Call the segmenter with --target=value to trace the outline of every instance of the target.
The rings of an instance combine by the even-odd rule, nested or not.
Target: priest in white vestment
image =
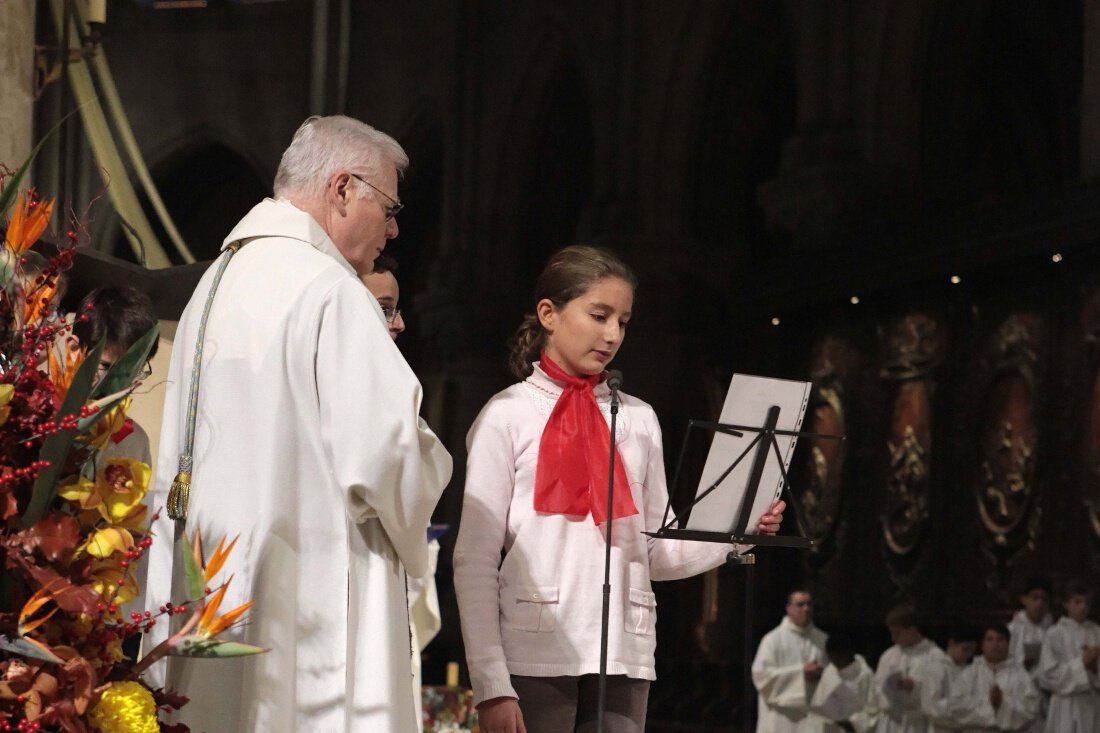
[[[218,579],[234,577],[222,609],[254,599],[247,623],[224,636],[271,648],[267,654],[230,660],[172,658],[153,667],[154,679],[192,698],[178,717],[197,733],[382,732],[418,731],[411,692],[411,655],[405,575],[421,576],[429,569],[426,526],[451,472],[451,457],[419,417],[421,386],[389,336],[380,306],[358,280],[397,231],[397,180],[408,159],[393,139],[349,117],[307,119],[284,154],[275,181],[275,199],[259,203],[226,238],[225,245],[243,244],[228,262],[213,300],[204,339],[193,449],[193,470],[186,522],[174,522],[162,511],[150,560],[149,604],[186,599],[172,545],[174,531],[200,529],[208,545],[222,536],[241,537]],[[201,316],[220,260],[204,276],[180,321],[170,370],[154,501],[163,506],[187,440],[189,387]]]
[[[825,650],[826,634],[812,624],[812,597],[807,591],[797,590],[789,594],[786,606],[786,614],[779,625],[763,637],[752,665],[752,679],[758,691],[758,733],[800,733],[820,730],[821,719],[810,713],[809,706],[819,679],[828,661]]]
[[[1006,626],[992,625],[985,629],[982,641],[982,653],[956,679],[945,707],[952,721],[965,733],[983,733],[987,731],[1011,731],[1019,733],[1041,733],[1040,708],[1040,694],[1026,669],[1009,655],[1010,633]]]
[[[830,634],[827,640],[826,648],[829,664],[822,673],[810,704],[810,711],[818,716],[820,723],[817,729],[823,733],[839,733],[843,731],[866,733],[875,729],[877,718],[877,711],[874,692],[874,673],[861,655],[853,653],[853,647],[844,634]]]
[[[1100,677],[1098,673],[1098,658],[1100,654],[1100,628],[1088,618],[1091,607],[1091,589],[1071,583],[1064,604],[1066,615],[1050,628],[1045,636],[1040,657],[1038,679],[1040,686],[1051,693],[1045,731],[1049,733],[1095,733],[1100,730]]]
[[[931,723],[925,714],[932,689],[938,689],[944,665],[952,663],[942,650],[920,633],[916,611],[904,606],[893,609],[886,617],[886,623],[895,644],[880,657],[875,676],[875,688],[878,711],[877,733],[929,733]]]

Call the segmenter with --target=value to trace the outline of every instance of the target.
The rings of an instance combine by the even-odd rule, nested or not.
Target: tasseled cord
[[[179,457],[178,472],[170,488],[167,503],[167,511],[170,518],[177,521],[185,521],[188,517],[193,461],[192,456],[197,415],[197,406],[204,339],[208,319],[216,292],[223,274],[231,258],[246,242],[236,241],[227,246],[225,255],[220,262],[207,296],[199,326],[190,380],[186,430],[183,449]]]

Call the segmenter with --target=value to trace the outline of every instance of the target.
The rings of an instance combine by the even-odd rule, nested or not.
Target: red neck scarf
[[[542,434],[537,461],[534,494],[534,507],[537,512],[582,516],[590,514],[597,525],[606,520],[610,432],[594,396],[593,389],[602,380],[602,376],[571,376],[542,352],[540,366],[547,376],[565,385],[553,409]],[[630,493],[630,483],[617,448],[615,456],[613,519],[619,519],[639,513]]]

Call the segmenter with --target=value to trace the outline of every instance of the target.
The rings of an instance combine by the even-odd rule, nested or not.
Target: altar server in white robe
[[[887,615],[886,624],[895,644],[880,657],[875,676],[875,687],[879,716],[876,730],[880,733],[928,733],[932,728],[925,711],[930,689],[937,688],[943,666],[952,662],[933,642],[924,637],[918,626],[919,619],[915,610],[907,606],[898,606]]]
[[[982,653],[956,678],[945,707],[957,727],[967,733],[976,733],[988,731],[1005,731],[1039,733],[1043,730],[1039,717],[1040,695],[1030,676],[1023,666],[1009,656],[1010,633],[1007,627],[994,623],[984,630],[982,641]]]
[[[825,643],[829,664],[823,672],[811,701],[810,710],[820,718],[818,729],[823,733],[839,733],[843,731],[866,733],[875,729],[877,718],[874,690],[874,673],[861,655],[855,654],[850,640],[842,633],[831,633]]]
[[[1019,598],[1022,608],[1015,613],[1008,625],[1010,640],[1009,655],[1027,670],[1039,689],[1041,702],[1040,717],[1041,721],[1045,721],[1049,704],[1049,693],[1040,686],[1038,680],[1040,654],[1043,640],[1047,630],[1053,625],[1053,618],[1050,612],[1053,593],[1050,583],[1044,578],[1032,578],[1027,581]]]
[[[972,627],[963,627],[950,629],[944,655],[931,659],[921,684],[921,706],[929,722],[928,729],[929,733],[948,733],[959,730],[963,727],[948,712],[947,703],[955,682],[970,665],[978,648],[978,631]]]
[[[798,733],[820,730],[821,720],[809,712],[810,702],[828,659],[825,650],[826,634],[813,625],[812,597],[810,593],[800,589],[789,593],[785,609],[786,614],[778,626],[763,637],[752,665],[752,679],[758,691],[758,733]]]
[[[1009,655],[1028,670],[1035,677],[1038,672],[1038,665],[1043,639],[1046,632],[1053,624],[1050,608],[1052,593],[1049,583],[1040,577],[1028,580],[1020,597],[1021,609],[1016,612],[1007,627],[1011,635]]]
[[[1100,655],[1100,628],[1088,618],[1091,607],[1092,590],[1080,583],[1072,582],[1067,586],[1064,604],[1066,615],[1050,628],[1045,636],[1040,657],[1038,679],[1040,685],[1051,694],[1045,730],[1049,733],[1094,733],[1100,730],[1100,677],[1098,673],[1098,659]]]
[[[187,520],[178,526],[162,511],[150,564],[150,604],[186,598],[170,547],[175,529],[201,530],[208,544],[222,536],[241,536],[220,576],[233,578],[223,609],[254,599],[248,623],[227,636],[271,648],[267,654],[235,660],[169,659],[166,683],[192,699],[179,716],[192,730],[212,733],[309,731],[397,732],[418,730],[410,692],[411,662],[406,576],[421,576],[429,569],[426,525],[451,472],[451,458],[418,415],[422,388],[389,336],[380,306],[358,280],[397,232],[397,180],[408,159],[395,140],[350,117],[307,119],[283,156],[275,181],[275,200],[263,200],[232,230],[224,245],[244,244],[228,263],[214,298],[205,334]],[[162,506],[186,441],[189,385],[200,320],[217,264],[203,278],[180,321],[169,376],[156,485]]]

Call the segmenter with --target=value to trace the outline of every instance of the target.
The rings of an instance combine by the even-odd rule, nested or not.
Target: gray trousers
[[[537,677],[512,675],[511,680],[519,698],[519,704],[528,733],[594,733],[596,729],[596,714],[598,698],[598,674],[590,674],[581,676]],[[608,733],[640,733],[644,731],[650,681],[629,678],[624,675],[609,675],[607,679],[604,730]]]

